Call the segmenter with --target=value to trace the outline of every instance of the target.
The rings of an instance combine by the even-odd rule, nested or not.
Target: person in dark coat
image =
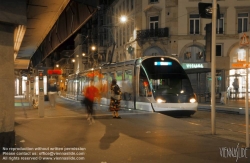
[[[111,92],[110,107],[110,111],[114,112],[113,113],[113,118],[121,119],[120,118],[122,117],[120,117],[118,112],[120,109],[121,92],[121,91],[118,85],[117,84],[117,80],[115,79],[113,79],[111,85]]]
[[[55,82],[56,84],[56,81],[52,79],[50,79],[49,82],[48,89],[48,93],[50,105],[50,107],[55,108],[56,102],[57,91],[58,92]]]

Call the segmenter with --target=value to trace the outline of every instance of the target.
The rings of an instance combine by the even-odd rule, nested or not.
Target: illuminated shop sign
[[[184,69],[189,69],[204,68],[209,68],[211,67],[207,64],[209,63],[183,63],[181,64]]]
[[[53,75],[53,74],[57,75],[61,75],[62,73],[62,71],[60,70],[47,70],[47,72],[49,75]]]
[[[157,66],[168,66],[172,65],[172,62],[154,62],[154,65]]]

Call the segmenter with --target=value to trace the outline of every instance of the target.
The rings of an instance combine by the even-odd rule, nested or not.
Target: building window
[[[118,29],[116,32],[116,48],[118,48]],[[111,35],[111,37],[112,37],[112,36]]]
[[[157,16],[153,17],[150,17],[150,20],[149,25],[151,30],[156,29],[158,29],[159,19],[159,17]]]
[[[248,24],[247,26],[248,22],[248,13],[239,13],[238,16],[238,33],[247,32]]]
[[[191,53],[192,52],[188,51],[184,54],[184,60],[188,60],[191,59]]]
[[[129,12],[129,0],[125,1],[127,2],[127,7],[126,5],[127,9],[127,12]]]
[[[156,3],[160,1],[157,0],[149,0],[149,3]]]
[[[125,31],[125,27],[123,27],[123,44],[125,44],[125,38],[126,40],[125,36],[126,38],[125,34],[126,32]]]
[[[127,27],[127,42],[129,42],[130,38],[130,24],[128,22]]]
[[[216,47],[216,56],[222,56],[222,45],[221,44],[217,44]]]
[[[119,5],[119,15],[122,15],[122,7],[123,6]],[[118,21],[119,23],[119,19],[118,17]]]
[[[125,1],[123,1],[123,6],[122,4],[123,7],[122,14],[125,14]]]
[[[158,28],[159,20],[158,22],[159,18],[158,16],[153,16],[155,17],[150,17],[149,20],[149,25],[150,33],[150,37],[157,37],[158,35]]]
[[[204,52],[200,51],[196,53],[196,60],[202,60],[204,57]]]
[[[122,44],[122,29],[120,29],[120,33],[119,38],[120,36],[120,47]]]
[[[131,0],[131,4],[130,2],[131,6],[131,10],[133,10],[133,6],[134,0]]]
[[[119,22],[118,18],[119,20],[118,16],[115,20],[115,23]],[[118,8],[116,8],[116,15],[118,15],[119,11],[118,12]]]
[[[116,60],[115,62],[119,62],[119,55],[117,51]]]
[[[196,46],[191,46],[187,48],[185,53],[184,54],[184,60],[188,60],[194,62],[198,60],[198,61],[203,60],[204,60],[204,51],[200,48]]]
[[[199,14],[191,14],[190,17],[189,21],[190,25],[190,34],[199,34],[200,30],[200,21]]]
[[[224,14],[221,14],[220,17],[221,18],[217,20],[217,25],[216,30],[217,34],[223,34],[224,32]]]
[[[131,25],[131,31],[130,31],[132,36],[133,36],[134,26],[134,22],[132,22]]]

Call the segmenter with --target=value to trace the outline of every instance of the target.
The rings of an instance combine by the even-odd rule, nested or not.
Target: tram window
[[[82,91],[84,87],[84,83],[85,79],[86,78],[82,77],[79,79],[79,88],[78,93],[81,94],[82,94]]]
[[[124,78],[125,82],[130,83],[132,83],[132,70],[126,70],[124,73]]]
[[[89,84],[89,78],[88,77],[84,77],[83,83],[82,86],[82,90],[81,91],[85,89]]]
[[[184,92],[182,93],[192,92],[192,87],[190,87],[190,83],[188,79],[177,78],[171,77],[173,78],[159,79],[151,79],[151,81],[153,85],[153,89],[157,92],[161,92],[165,94],[165,93],[169,94],[173,93],[177,93]]]
[[[113,78],[114,80],[116,76],[114,72],[110,73],[108,73],[108,78],[107,76],[108,82],[109,87],[110,86],[112,82]]]
[[[123,86],[123,90],[122,90],[125,94],[127,92],[128,93],[132,93],[132,70],[125,70],[124,73],[124,80],[122,88]]]
[[[145,73],[143,68],[140,68],[139,84],[139,95],[142,96],[150,97],[152,96],[152,92],[150,86],[150,84],[146,75],[146,73]]]
[[[74,87],[73,85],[74,89],[74,95],[77,95],[77,92],[79,80],[77,79],[75,79],[74,82]]]
[[[98,81],[99,83],[99,78],[100,77],[96,76],[94,78],[94,85],[97,85]]]
[[[122,78],[123,74],[122,76],[122,71],[117,71],[116,73],[117,75],[116,76],[117,84],[121,87],[122,87],[121,83],[123,79]]]
[[[110,80],[111,82],[113,78],[114,80],[116,77],[115,73],[113,72],[114,73],[110,73],[110,75],[109,75],[111,80]]]
[[[108,77],[106,73],[104,74],[102,74],[101,82],[102,80],[101,85],[101,92],[103,97],[104,97],[108,96],[106,94],[108,90]]]

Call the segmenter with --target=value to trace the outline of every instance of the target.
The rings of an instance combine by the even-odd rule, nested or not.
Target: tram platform
[[[216,111],[220,112],[224,112],[236,114],[245,114],[245,106],[246,102],[245,99],[230,99],[229,101],[228,99],[226,103],[216,103],[215,106]],[[198,110],[211,110],[211,102],[203,102],[198,104]],[[249,103],[248,106],[249,104],[248,110],[250,107],[250,101]],[[249,113],[250,115],[250,110]]]
[[[119,113],[122,119],[113,119],[107,108],[99,107],[95,106],[95,123],[89,125],[85,110],[80,103],[62,97],[58,97],[55,109],[50,108],[49,103],[45,101],[44,118],[38,117],[38,110],[26,105],[17,105],[15,108],[15,122],[16,144],[16,149],[26,149],[25,152],[35,152],[33,157],[37,157],[40,152],[45,155],[39,155],[38,160],[28,161],[31,163],[42,163],[59,162],[62,159],[70,156],[71,160],[66,162],[79,163],[77,162],[96,163],[163,163],[167,162],[176,163],[190,162],[195,163],[217,163],[215,162],[226,163],[234,162],[245,163],[250,162],[250,153],[248,149],[241,158],[228,155],[227,149],[244,149],[244,143],[231,139],[225,139],[219,135],[226,135],[228,131],[218,130],[216,135],[212,135],[210,129],[195,125],[182,120],[157,113],[143,111],[127,110],[122,109]],[[60,154],[71,154],[69,155],[56,155],[55,150]],[[16,97],[16,103],[20,103],[20,98]],[[85,160],[81,161],[72,160],[81,158]],[[24,159],[17,162],[27,162]],[[77,156],[74,152],[80,152]],[[22,103],[28,101],[22,100]],[[57,158],[59,161],[53,161]]]

